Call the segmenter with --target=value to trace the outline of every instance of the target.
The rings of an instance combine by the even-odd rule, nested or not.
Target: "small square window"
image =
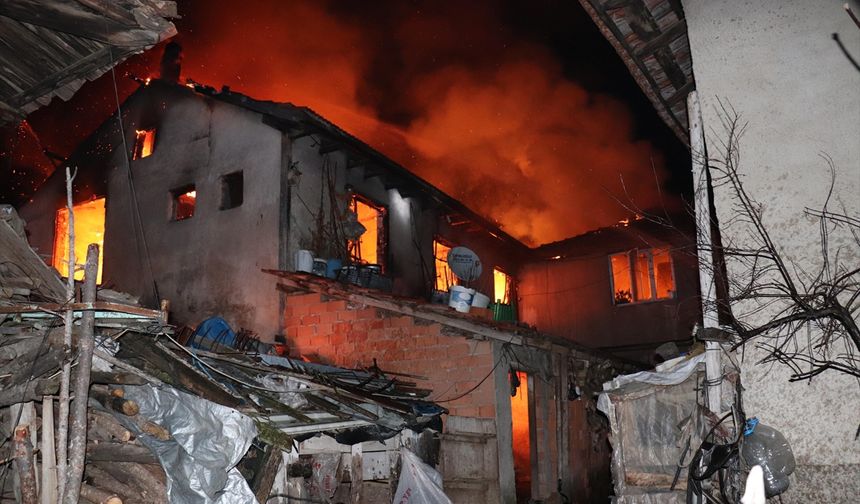
[[[194,185],[189,185],[178,189],[171,191],[172,199],[172,219],[177,221],[187,219],[193,217],[195,211],[196,201],[196,191]]]
[[[220,210],[226,210],[240,206],[243,202],[243,172],[240,171],[228,174],[221,177],[221,197]]]
[[[133,155],[133,159],[139,159],[147,157],[153,153],[155,140],[155,129],[149,129],[145,130],[136,130],[136,134]]]

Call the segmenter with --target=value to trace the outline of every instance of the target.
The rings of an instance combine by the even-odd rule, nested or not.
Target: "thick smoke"
[[[183,19],[177,22],[184,53],[182,76],[217,87],[225,85],[256,98],[307,105],[484,215],[499,222],[506,231],[530,244],[550,242],[613,223],[631,215],[617,200],[632,201],[642,209],[659,205],[657,187],[665,177],[662,155],[647,142],[634,139],[632,115],[623,103],[606,95],[590,92],[566,77],[558,59],[542,41],[518,32],[501,2],[359,2],[354,5],[341,2],[248,2],[190,0],[179,3]]]

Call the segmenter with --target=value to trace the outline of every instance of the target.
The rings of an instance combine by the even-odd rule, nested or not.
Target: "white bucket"
[[[476,292],[471,302],[471,306],[475,308],[487,308],[490,302],[490,298],[487,296],[479,292]]]
[[[472,299],[475,293],[475,289],[470,289],[460,286],[452,286],[449,290],[450,297],[448,305],[459,312],[465,313],[470,311]]]
[[[314,259],[312,253],[308,250],[297,250],[294,255],[295,270],[299,272],[312,272]]]

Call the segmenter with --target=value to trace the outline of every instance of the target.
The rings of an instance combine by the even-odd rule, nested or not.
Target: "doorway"
[[[528,503],[532,494],[532,482],[533,464],[532,456],[533,448],[532,444],[534,424],[534,405],[532,376],[523,371],[517,371],[511,370],[509,377],[511,385],[512,450],[513,452],[516,495],[518,504]]]

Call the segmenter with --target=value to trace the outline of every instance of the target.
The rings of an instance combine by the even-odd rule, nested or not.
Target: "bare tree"
[[[860,263],[857,253],[860,248],[860,219],[849,215],[844,205],[833,211],[838,168],[826,153],[821,156],[829,171],[829,186],[826,199],[818,209],[805,208],[805,216],[818,220],[818,251],[814,259],[801,263],[785,256],[779,243],[775,242],[765,223],[763,206],[752,197],[742,182],[740,141],[747,125],[730,105],[721,102],[722,139],[716,147],[716,155],[708,160],[714,187],[726,187],[732,203],[731,217],[720,225],[733,228],[733,235],[742,239],[714,247],[712,251],[724,258],[729,274],[727,278],[728,298],[720,301],[731,327],[737,334],[733,350],[752,343],[767,353],[761,362],[779,362],[792,368],[792,381],[811,378],[827,370],[841,372],[860,378],[860,333],[856,320],[860,295]],[[848,236],[849,245],[834,243],[833,235]],[[763,319],[759,314],[766,314],[768,320],[762,324],[751,321]]]
[[[818,242],[815,257],[801,262],[784,254],[782,245],[774,240],[763,218],[765,209],[744,186],[741,165],[741,143],[747,124],[730,104],[720,101],[721,129],[713,136],[721,139],[716,146],[710,146],[715,152],[708,160],[712,186],[729,192],[731,206],[728,219],[712,226],[731,230],[737,240],[713,244],[704,251],[718,257],[713,277],[720,279],[726,284],[716,302],[724,325],[732,328],[732,350],[754,345],[765,352],[760,363],[780,363],[792,368],[791,381],[810,379],[828,370],[843,373],[860,378],[860,332],[857,321],[860,304],[860,217],[851,215],[835,195],[838,170],[830,156],[822,153],[821,158],[829,173],[829,185],[826,197],[819,208],[805,208],[805,217],[817,220]],[[666,211],[650,212],[633,204],[622,179],[623,198],[612,197],[630,213],[681,234],[686,234]]]

